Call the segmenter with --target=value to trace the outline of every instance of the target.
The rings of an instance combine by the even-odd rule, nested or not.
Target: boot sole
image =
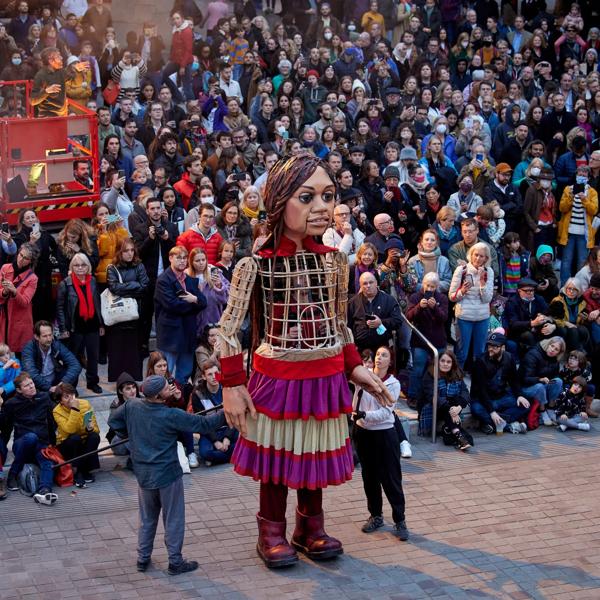
[[[305,547],[297,543],[292,540],[291,545],[298,551],[302,553],[310,559],[316,561],[322,561],[331,559],[343,554],[343,548],[327,550],[320,552],[311,552]]]
[[[256,549],[258,554],[261,559],[269,569],[285,568],[294,565],[298,560],[298,556],[294,556],[277,560],[268,559],[262,554],[257,545]]]

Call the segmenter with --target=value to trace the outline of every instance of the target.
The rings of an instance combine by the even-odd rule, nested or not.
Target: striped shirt
[[[572,235],[585,235],[585,212],[579,196],[574,196],[571,215],[568,229],[568,233]],[[588,193],[586,189],[584,193]]]

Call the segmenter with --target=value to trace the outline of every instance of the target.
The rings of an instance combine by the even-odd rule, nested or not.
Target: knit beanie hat
[[[547,245],[540,245],[537,249],[536,254],[536,258],[539,260],[542,255],[545,254],[550,254],[554,259],[554,252],[551,246]]]
[[[163,389],[167,385],[167,381],[164,377],[157,375],[153,375],[148,377],[143,381],[141,390],[145,397],[149,398],[158,396],[158,395]]]

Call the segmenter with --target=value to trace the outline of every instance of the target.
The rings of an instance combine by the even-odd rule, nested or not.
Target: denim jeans
[[[418,399],[422,388],[422,380],[428,363],[432,357],[432,352],[428,349],[418,347],[414,347],[411,349],[412,355],[412,368],[410,372],[408,394],[409,398],[414,399]],[[438,352],[441,354],[446,348],[438,348]]]
[[[168,369],[179,384],[185,385],[192,372],[193,366],[193,361],[194,357],[193,353],[177,353],[161,350],[167,359]]]
[[[214,464],[221,464],[229,462],[235,446],[238,436],[238,432],[236,431],[232,439],[230,439],[230,445],[227,451],[218,450],[214,447],[214,443],[210,439],[205,436],[200,437],[198,448],[200,458],[203,460],[212,462]],[[223,441],[225,430],[221,432],[217,431],[217,437],[218,441]]]
[[[181,80],[181,87],[183,88],[184,96],[183,98],[181,94],[177,88],[175,93],[173,92],[173,88],[171,88],[173,95],[173,100],[178,103],[193,99],[194,97],[192,86],[192,80],[191,76],[192,72],[192,65],[188,64],[185,68],[185,72]],[[171,75],[179,72],[179,65],[170,61],[163,69],[162,74],[162,79],[163,83],[167,83]]]
[[[588,423],[588,420],[584,418],[579,415],[576,415],[572,417],[565,420],[557,419],[556,422],[560,425],[564,425],[568,428],[574,429],[578,429],[578,425],[582,423]]]
[[[48,446],[46,443],[41,442],[35,433],[29,432],[14,440],[13,447],[14,459],[8,474],[17,477],[23,467],[27,463],[37,463],[41,470],[38,491],[45,490],[51,491],[53,482],[53,463],[42,455],[41,450]]]
[[[457,327],[459,331],[459,335],[458,346],[456,354],[459,364],[462,368],[468,356],[469,349],[472,339],[473,347],[473,359],[478,358],[484,351],[487,337],[489,318],[479,321],[467,321],[457,317]]]
[[[586,259],[588,252],[586,240],[584,235],[578,235],[568,234],[567,244],[563,248],[560,271],[561,287],[565,284],[568,278],[570,277],[580,269]],[[572,265],[575,258],[575,266]]]
[[[507,424],[521,420],[527,413],[529,409],[518,405],[515,397],[511,394],[507,394],[498,399],[491,401],[492,407],[492,412],[497,412],[501,418],[505,420]],[[471,412],[478,418],[482,425],[487,424],[494,426],[492,419],[486,408],[477,399],[473,398],[471,404]]]
[[[541,410],[545,410],[548,403],[556,400],[563,388],[563,384],[562,380],[558,378],[553,378],[548,384],[538,383],[531,386],[525,387],[522,388],[522,394],[529,400],[537,399],[541,406]]]
[[[594,343],[595,344],[599,344],[600,342],[600,325],[594,322],[591,325],[591,336]]]

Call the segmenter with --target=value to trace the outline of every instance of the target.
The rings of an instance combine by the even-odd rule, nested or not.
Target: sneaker
[[[143,561],[138,560],[136,566],[138,572],[146,572],[151,562],[150,558],[149,560]]]
[[[188,455],[188,460],[190,468],[195,468],[199,467],[199,462],[197,456],[195,452],[193,452]]]
[[[457,444],[456,448],[462,451],[467,451],[471,446],[471,445],[466,438],[463,433],[459,431],[456,435]]]
[[[167,573],[170,575],[177,575],[193,571],[197,569],[199,565],[197,561],[189,561],[183,560],[182,563],[176,566],[169,564]]]
[[[404,520],[395,524],[392,533],[402,541],[407,541],[409,538],[409,532],[406,526],[406,522]]]
[[[521,431],[520,429],[520,432],[522,434],[526,434],[528,430],[527,425],[528,424],[521,422],[523,423],[519,423]]]
[[[586,431],[590,431],[591,428],[589,423],[579,423],[578,425],[578,429],[581,430]]]
[[[17,491],[19,490],[19,486],[17,478],[14,474],[10,473],[9,473],[7,481],[7,489],[10,491]]]
[[[85,483],[92,483],[96,481],[95,477],[92,473],[88,472],[84,472],[83,475],[83,476]]]
[[[384,526],[384,521],[382,516],[370,516],[366,522],[361,528],[362,532],[367,533],[371,533]]]
[[[400,454],[402,458],[411,458],[412,456],[412,452],[411,445],[407,440],[403,440],[400,444]]]
[[[559,424],[558,426],[558,430],[565,432],[567,430],[567,426],[563,424]]]
[[[0,477],[0,501],[5,499],[6,498],[8,494],[6,485],[6,481],[4,477]]]
[[[87,485],[85,481],[84,477],[82,473],[78,471],[75,475],[74,478],[74,482],[77,488],[87,488]]]
[[[51,492],[47,490],[42,490],[38,493],[34,494],[33,498],[36,503],[47,505],[49,506],[55,504],[58,498],[57,494]]]
[[[482,433],[483,433],[487,435],[491,435],[495,433],[495,427],[490,424],[485,423],[481,428]]]
[[[553,426],[554,424],[547,412],[548,411],[542,411],[540,415],[544,426]]]
[[[520,423],[516,422],[513,422],[509,424],[510,433],[515,434],[520,434],[521,430]]]
[[[96,394],[101,394],[103,393],[103,389],[96,383],[96,384],[86,386],[88,387],[86,388]]]
[[[206,461],[205,459],[204,464],[207,467],[211,467],[213,463],[211,461],[207,460]]]

